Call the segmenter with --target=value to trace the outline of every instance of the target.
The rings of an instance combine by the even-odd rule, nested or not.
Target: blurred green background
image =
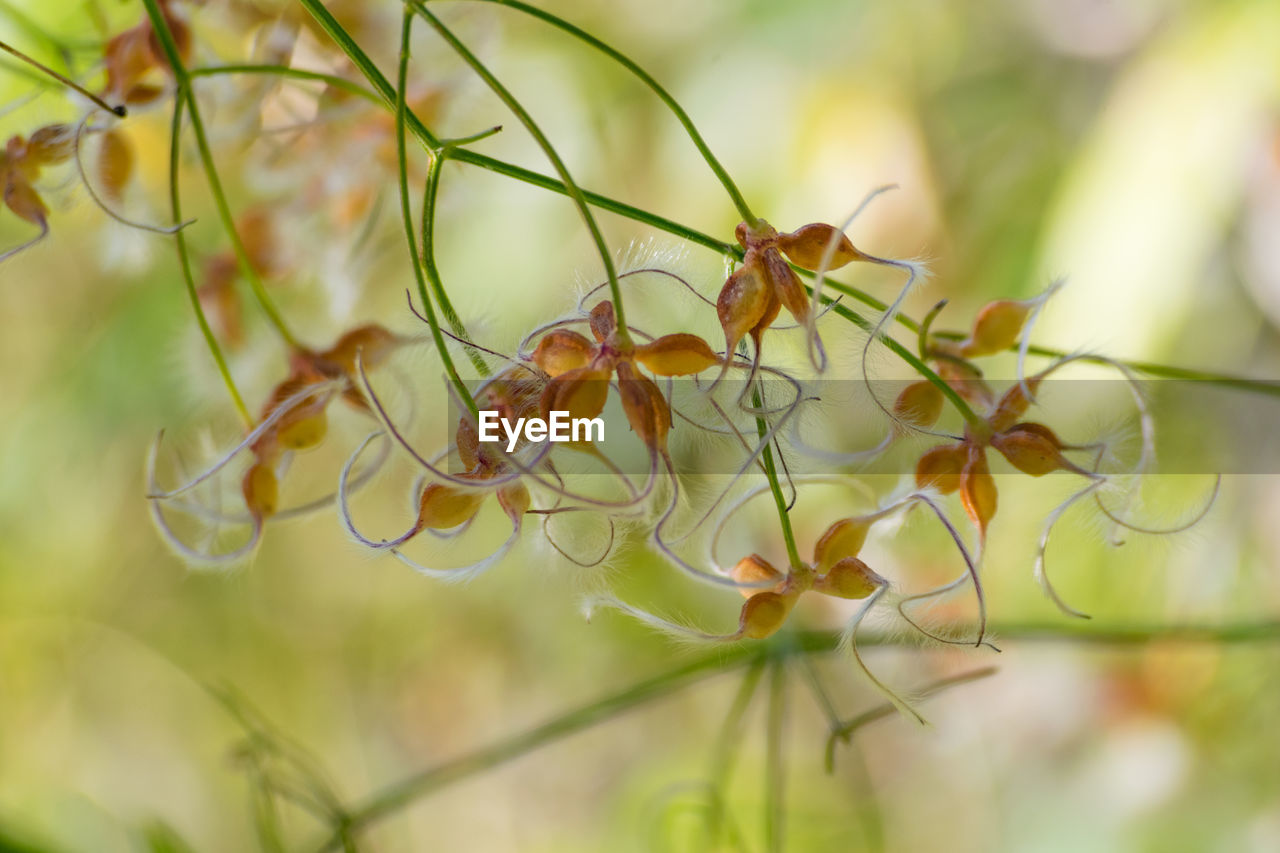
[[[158,428],[192,460],[235,441],[236,421],[196,335],[170,240],[109,222],[70,173],[49,174],[52,237],[0,268],[0,840],[41,850],[257,850],[249,771],[235,753],[245,731],[210,690],[229,688],[318,759],[339,797],[353,804],[418,769],[465,753],[692,658],[622,617],[581,618],[579,596],[603,574],[645,607],[729,625],[737,602],[678,578],[633,539],[608,569],[573,570],[535,535],[499,567],[470,585],[437,584],[350,544],[331,512],[272,527],[254,563],[228,572],[191,571],[165,549],[147,517],[142,460]],[[1275,2],[1012,0],[869,2],[553,2],[544,5],[632,55],[680,98],[752,202],[777,227],[843,219],[871,187],[896,183],[849,231],[869,252],[928,258],[933,276],[907,304],[916,317],[943,296],[953,301],[939,325],[958,329],[988,299],[1034,295],[1060,274],[1070,281],[1036,329],[1038,343],[1267,378],[1277,376],[1280,296],[1280,8]],[[1045,625],[1058,639],[1005,641],[1003,655],[914,646],[866,651],[873,668],[898,686],[994,663],[997,675],[928,701],[929,729],[893,717],[865,729],[824,773],[825,720],[796,666],[787,684],[787,843],[794,850],[1280,850],[1280,647],[1274,642],[1108,646],[1071,640],[1075,625],[1043,599],[1030,574],[1036,533],[1070,484],[1008,477],[985,571],[996,623]],[[435,793],[399,810],[360,836],[372,850],[701,850],[710,754],[741,676],[727,673]],[[303,143],[263,128],[305,120],[271,84],[209,79],[198,84],[234,206],[277,205],[293,273],[272,288],[293,324],[318,345],[363,320],[419,332],[402,299],[411,280],[390,206],[370,239],[310,206],[307,190],[357,187],[394,203],[394,175],[350,145],[360,123],[323,125]],[[675,122],[632,78],[557,32],[497,7],[440,3],[442,13],[526,102],[584,185],[727,239],[735,213]],[[1104,627],[1254,623],[1280,614],[1280,478],[1229,477],[1212,515],[1191,534],[1109,546],[1088,511],[1069,515],[1051,556],[1060,591]],[[462,165],[449,167],[441,200],[440,262],[459,311],[486,344],[509,352],[525,331],[564,312],[600,270],[566,200]],[[0,5],[0,37],[51,63],[93,79],[101,39],[141,20],[141,3],[11,0]],[[411,79],[438,95],[437,126],[446,137],[506,123],[480,150],[548,172],[536,148],[433,36],[418,33]],[[276,5],[182,5],[197,34],[196,65],[242,60],[269,47]],[[764,695],[749,708],[727,803],[751,850],[764,848]],[[165,221],[166,107],[126,124],[141,165],[125,206],[137,219]],[[921,590],[954,570],[938,535],[909,528],[871,543],[878,571]],[[4,137],[79,114],[6,61],[0,74]],[[613,247],[645,242],[713,297],[723,263],[638,225],[603,216]],[[279,347],[253,317],[231,364],[255,407],[286,367]],[[399,6],[380,2],[334,7],[388,72],[393,70]],[[183,180],[199,256],[224,247],[190,151]],[[844,662],[814,658],[845,716],[881,701]],[[344,453],[335,446],[298,462],[299,492],[331,482]],[[1174,513],[1203,498],[1205,477],[1162,479],[1155,501]],[[283,812],[285,847],[309,850],[325,833],[302,809]],[[297,66],[341,71],[323,37],[304,29],[293,57]],[[424,347],[400,368],[431,390],[440,366]],[[898,281],[873,269],[844,277],[886,298]],[[0,211],[0,249],[28,239],[28,226]],[[830,519],[800,506],[796,533],[809,544]],[[840,614],[816,609],[796,613],[796,626],[834,627]],[[767,523],[742,550],[777,550]],[[404,518],[362,511],[384,534]],[[428,423],[443,403],[424,391]],[[340,424],[338,446],[360,434]]]

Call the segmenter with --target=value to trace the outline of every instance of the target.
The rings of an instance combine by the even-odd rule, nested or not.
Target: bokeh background
[[[574,570],[534,536],[494,571],[467,585],[444,585],[357,550],[330,512],[272,528],[253,564],[226,571],[193,571],[167,550],[149,522],[141,470],[158,428],[192,463],[235,440],[235,418],[195,332],[170,239],[111,223],[67,171],[40,184],[53,209],[51,238],[0,268],[0,849],[108,851],[259,849],[242,725],[218,697],[228,691],[315,758],[341,800],[354,804],[417,770],[456,757],[694,658],[620,616],[581,617],[580,594],[603,575],[647,607],[728,625],[736,602],[682,580],[633,541],[606,569]],[[1059,275],[1069,280],[1037,327],[1038,343],[1271,379],[1280,365],[1280,7],[1275,2],[1048,0],[857,2],[552,2],[544,5],[629,53],[680,98],[758,211],[780,227],[843,219],[870,188],[896,182],[849,231],[870,252],[928,258],[933,276],[906,306],[917,315],[944,296],[953,302],[938,324],[957,329],[989,298],[1033,296]],[[1210,516],[1190,534],[1109,543],[1090,512],[1068,516],[1051,559],[1061,592],[1095,617],[1090,626],[1068,620],[1040,595],[1029,568],[1040,524],[1071,484],[1009,477],[986,565],[991,613],[1008,631],[1003,654],[935,648],[868,649],[871,666],[898,686],[994,664],[997,674],[927,701],[930,729],[894,716],[863,729],[824,772],[825,719],[797,664],[787,679],[787,848],[797,850],[1280,850],[1280,633],[1264,626],[1280,612],[1280,478],[1230,476]],[[372,850],[707,850],[705,781],[741,672],[724,673],[405,805],[359,837]],[[198,83],[234,206],[272,209],[287,272],[270,284],[292,323],[317,345],[362,320],[420,333],[402,298],[411,279],[396,227],[389,124],[364,113],[316,121],[314,89],[211,77]],[[722,192],[662,105],[618,68],[539,23],[485,4],[439,4],[441,13],[526,101],[584,185],[727,239],[737,219]],[[525,331],[562,313],[600,269],[566,200],[462,165],[449,167],[441,199],[440,262],[459,311],[486,344],[508,351]],[[9,0],[0,5],[0,38],[91,81],[104,37],[141,20],[141,3]],[[508,125],[477,149],[547,172],[544,161],[507,114],[432,36],[417,34],[411,82],[444,136]],[[197,33],[196,65],[240,61],[272,51],[295,6],[211,2],[181,7]],[[726,802],[748,850],[763,849],[765,695],[747,709]],[[167,108],[157,108],[125,124],[140,167],[123,204],[136,219],[166,221]],[[611,245],[672,265],[713,296],[724,262],[630,221],[602,216]],[[0,129],[6,137],[81,114],[6,59],[0,73]],[[918,589],[949,576],[944,542],[910,527],[872,541],[877,569]],[[279,347],[251,310],[231,367],[256,404],[286,367]],[[1080,631],[1264,624],[1257,642],[1088,643]],[[384,1],[333,7],[390,73],[400,7]],[[189,149],[183,176],[197,257],[226,248]],[[881,702],[842,659],[812,658],[845,717]],[[353,422],[298,468],[298,493],[323,490],[359,429]],[[429,425],[440,409],[437,363],[425,347],[399,365]],[[1204,498],[1205,476],[1153,482],[1153,512],[1176,515]],[[343,72],[324,36],[302,26],[291,41],[295,66]],[[706,330],[716,324],[687,299],[649,295],[644,312]],[[310,849],[325,833],[302,809],[282,809],[283,848]],[[855,270],[845,278],[887,299],[899,283],[881,270]],[[399,525],[404,510],[389,496],[362,510],[370,524]],[[0,210],[0,248],[28,239],[28,226]],[[387,205],[368,233],[338,210],[343,199],[364,212]],[[742,534],[744,550],[778,550],[765,523]],[[810,543],[828,520],[800,505],[796,529]],[[831,628],[840,614],[801,610],[796,625]]]

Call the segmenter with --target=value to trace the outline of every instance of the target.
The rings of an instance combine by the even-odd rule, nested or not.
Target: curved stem
[[[590,190],[578,190],[591,206],[649,226],[724,255],[741,259],[743,249],[684,224]],[[318,0],[298,0],[366,78],[383,104],[394,111],[396,90],[367,55]],[[1197,371],[1140,361],[1121,361],[1127,366],[1159,378],[1196,378],[1218,385],[1256,393],[1280,396],[1280,384],[1204,371]],[[470,165],[550,191],[572,196],[570,188],[556,178],[467,149],[457,149],[450,152],[449,159]],[[825,276],[824,285],[878,311],[888,308],[887,303],[864,291]],[[411,111],[406,114],[407,130],[433,153],[441,147],[441,142]],[[1061,357],[1067,353],[1052,348],[1032,346],[1028,352],[1045,357]],[[899,312],[894,319],[908,329],[918,333],[921,324]],[[842,305],[836,304],[833,311],[851,321],[859,315]],[[961,340],[965,334],[950,332],[932,332],[935,338]],[[953,406],[964,401],[944,390]],[[814,272],[797,268],[798,274],[812,279]],[[941,380],[924,373],[924,377],[936,385]],[[886,341],[891,350],[901,356],[902,351]]]
[[[758,435],[763,447],[761,457],[763,466],[776,507],[790,564],[793,570],[803,569],[804,563],[800,556],[789,516],[788,503],[783,493],[777,472],[772,450],[772,437],[769,433],[768,425],[763,415],[755,418]],[[758,410],[763,409],[763,400],[758,383],[752,389],[753,407]]]
[[[464,345],[470,342],[470,337],[448,296],[436,263],[434,232],[436,206],[442,169],[453,148],[452,144],[442,149],[438,155],[432,158],[425,183],[421,227],[421,254],[424,272],[446,321],[455,335]],[[489,370],[484,360],[474,348],[467,347],[467,353],[472,364],[481,376],[489,376]],[[420,278],[418,282],[420,297],[425,305],[428,296]],[[403,144],[403,123],[401,123],[399,143]]]
[[[184,283],[202,335],[232,400],[247,429],[252,430],[254,426],[254,419],[235,383],[221,348],[210,326],[199,299],[183,228],[174,233]],[[180,145],[183,105],[183,98],[175,98],[171,131],[169,179],[171,212],[174,222],[182,222],[179,180]]]
[[[744,197],[727,171],[716,157],[688,114],[674,97],[652,76],[626,55],[582,29],[551,13],[517,0],[477,0],[510,8],[544,21],[603,53],[632,73],[668,107],[683,127],[705,161],[725,190],[742,218],[753,228],[757,225],[758,219],[750,209]]]
[[[434,307],[427,293],[422,259],[419,255],[414,232],[407,174],[406,130],[406,88],[410,38],[414,12],[406,6],[402,20],[402,29],[398,68],[398,81],[396,100],[396,137],[400,202],[404,229],[414,274],[433,339],[450,380],[472,415],[478,417],[478,408],[469,390],[459,375],[441,331]],[[439,161],[438,155],[432,160]]]
[[[191,124],[206,176],[221,221],[243,273],[264,313],[289,347],[298,348],[299,344],[268,295],[261,279],[254,267],[238,232],[216,167],[191,83],[191,78],[182,61],[175,40],[157,0],[143,0],[154,31],[176,81],[178,98],[186,101],[190,114]]]
[[[523,124],[550,161],[564,185],[566,192],[576,205],[597,249],[609,281],[614,305],[618,336],[624,345],[629,342],[621,291],[612,257],[593,213],[582,190],[574,181],[562,159],[552,144],[522,105],[473,53],[418,0],[408,0],[408,6],[425,19],[459,56],[486,84]]]

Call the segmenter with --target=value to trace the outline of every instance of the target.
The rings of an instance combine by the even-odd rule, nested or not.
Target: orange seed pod
[[[846,599],[865,599],[878,589],[886,585],[887,581],[857,557],[846,557],[835,564],[827,573],[816,580],[813,587],[814,591],[831,596]]]
[[[967,450],[964,444],[951,444],[937,446],[925,452],[918,461],[915,476],[917,487],[922,489],[933,487],[943,494],[949,494],[960,488],[960,475],[967,462]]]
[[[242,494],[251,515],[260,521],[273,515],[278,510],[278,495],[279,487],[278,480],[273,469],[263,461],[256,461],[246,472],[242,481]]]
[[[526,486],[516,480],[511,483],[500,487],[497,492],[497,498],[500,505],[513,524],[518,525],[525,513],[531,508],[531,496]]]
[[[595,345],[586,337],[570,330],[554,330],[543,337],[531,356],[535,364],[552,377],[560,376],[568,371],[588,366],[595,354]]]
[[[998,498],[995,481],[990,472],[985,453],[980,447],[970,447],[967,461],[960,475],[960,489],[961,499],[967,513],[978,528],[981,536],[985,537],[986,529],[998,506]]]
[[[418,529],[449,529],[459,526],[473,517],[479,510],[486,495],[481,491],[464,490],[445,484],[430,482],[423,491],[419,502]]]
[[[869,520],[858,517],[852,517],[839,520],[829,526],[815,544],[813,568],[820,573],[825,573],[837,563],[844,559],[857,556],[865,543],[871,524]]]
[[[1035,394],[1042,380],[1041,376],[1028,377],[1023,383],[1015,384],[1006,391],[987,420],[994,432],[1003,432],[1019,421],[1029,408],[1031,402],[1023,389],[1024,383],[1033,395]]]
[[[1056,470],[1070,469],[1075,467],[1062,456],[1061,443],[1049,428],[1040,424],[1028,423],[1017,425],[1003,433],[994,435],[990,444],[999,452],[1017,469],[1032,476],[1038,477]]]
[[[760,592],[750,597],[743,605],[740,616],[739,636],[749,639],[764,639],[775,633],[784,623],[795,602],[795,595],[784,596],[773,592]]]
[[[897,397],[893,406],[893,412],[899,419],[909,425],[922,428],[931,427],[940,417],[944,403],[943,395],[937,387],[927,380],[920,380],[907,385]]]
[[[40,197],[26,180],[15,170],[11,169],[3,193],[4,203],[15,215],[42,228],[46,227],[48,210]]]
[[[97,177],[103,187],[105,195],[110,199],[119,202],[125,188],[132,176],[134,167],[134,155],[133,150],[126,138],[118,131],[113,129],[105,131],[102,137],[97,159]]]
[[[763,254],[763,264],[766,276],[772,285],[776,296],[800,324],[806,323],[809,315],[810,303],[809,297],[797,275],[786,262],[778,251],[768,248]]]
[[[566,411],[571,418],[594,418],[600,415],[607,403],[609,371],[603,368],[589,366],[566,372],[548,382],[539,402],[543,418],[548,418],[551,411]]]
[[[683,333],[662,336],[649,343],[637,347],[634,358],[655,375],[664,376],[679,376],[696,374],[720,363],[720,359],[703,339],[695,335]]]
[[[631,428],[650,449],[666,452],[667,437],[671,424],[671,412],[662,392],[650,379],[639,374],[626,361],[617,365],[618,384],[622,405]]]
[[[771,310],[776,317],[774,308],[777,298],[772,288],[761,273],[757,263],[745,263],[726,280],[717,300],[717,312],[726,340],[726,359],[730,361],[739,342],[749,332],[758,334],[757,326]]]
[[[777,240],[778,248],[799,266],[809,270],[816,270],[820,265],[828,244],[834,237],[836,244],[832,258],[826,269],[834,270],[844,266],[853,261],[862,259],[866,256],[855,248],[847,237],[832,226],[820,223],[812,223],[801,227],[792,233],[780,235]]]
[[[786,580],[786,576],[757,554],[752,554],[740,560],[730,572],[732,579],[739,583],[750,583],[771,582],[775,584],[774,591]],[[750,598],[760,592],[760,588],[741,588],[741,592],[744,597]]]
[[[988,304],[979,311],[969,338],[960,344],[959,350],[963,357],[975,357],[993,354],[1014,346],[1032,307],[1032,303],[1009,300],[998,300]]]

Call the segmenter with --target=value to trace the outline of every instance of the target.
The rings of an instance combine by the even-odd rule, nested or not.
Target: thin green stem
[[[783,493],[777,472],[772,449],[772,442],[767,440],[769,429],[764,416],[755,416],[758,437],[764,444],[761,456],[762,465],[774,500],[791,568],[797,570],[803,569],[804,563],[800,557],[788,510],[788,503]],[[752,389],[753,406],[758,410],[764,409],[764,402],[758,382]]]
[[[456,336],[464,342],[471,341],[468,332],[449,299],[436,263],[434,231],[437,201],[442,169],[452,149],[452,143],[431,159],[424,188],[421,227],[421,255],[425,274],[445,319]],[[472,364],[481,376],[486,376],[490,373],[487,364],[476,350],[467,347],[467,352]],[[428,298],[425,288],[420,288],[420,297],[425,304]],[[403,122],[400,122],[398,141],[403,142]]]
[[[517,0],[478,0],[510,8],[544,21],[601,52],[631,72],[668,107],[683,127],[705,161],[723,187],[742,218],[753,228],[758,224],[758,218],[754,215],[736,184],[710,148],[691,118],[679,103],[657,80],[625,54],[586,31],[551,13]]]
[[[409,6],[427,21],[461,58],[486,84],[523,124],[552,164],[570,197],[575,203],[597,249],[610,286],[620,342],[625,346],[630,340],[627,327],[620,285],[611,253],[583,192],[573,179],[567,167],[550,141],[520,102],[448,28],[418,0],[407,0]]]
[[[201,332],[234,405],[248,429],[253,429],[254,419],[235,383],[221,348],[210,326],[199,298],[183,229],[178,229],[174,234],[182,273],[188,295]],[[182,222],[182,213],[179,182],[180,142],[184,99],[175,98],[171,132],[169,177],[171,213],[175,223]]]
[[[725,255],[741,259],[743,249],[691,227],[602,194],[583,189],[580,194],[591,206],[643,224]],[[377,96],[388,109],[395,110],[395,89],[367,55],[318,0],[298,0],[371,84]],[[1127,366],[1159,378],[1193,378],[1254,393],[1280,396],[1280,384],[1205,371],[1197,371],[1140,361],[1119,361]],[[450,160],[470,165],[556,193],[571,196],[572,191],[556,178],[466,149],[458,149],[450,153]],[[824,278],[825,286],[878,311],[886,310],[887,303],[866,292],[830,278]],[[408,130],[430,151],[436,152],[443,143],[410,111],[407,116]],[[1066,351],[1034,346],[1028,351],[1039,356],[1062,357]],[[912,332],[919,332],[919,323],[901,312],[894,319]],[[842,305],[833,310],[851,322],[859,315]],[[964,334],[949,332],[935,332],[936,337],[959,340]],[[942,381],[930,372],[921,374],[935,384]],[[812,279],[814,272],[796,268],[801,275]],[[886,344],[900,356],[902,351],[893,347],[886,334]],[[959,398],[944,391],[953,406]],[[864,321],[858,324],[867,331],[874,327]],[[920,360],[916,359],[912,367],[919,370]]]
[[[468,388],[459,375],[444,337],[432,302],[428,294],[423,259],[419,255],[414,231],[407,171],[406,130],[406,104],[407,74],[413,18],[413,11],[407,7],[403,12],[396,103],[396,137],[400,202],[403,224],[415,279],[431,333],[445,369],[459,396],[474,417],[478,417],[478,407]],[[440,158],[436,157],[432,160],[438,162]],[[430,231],[424,225],[424,232]]]
[[[228,64],[188,69],[188,76],[192,78],[233,74],[264,75],[277,76],[307,82],[319,82],[377,104],[383,103],[377,94],[358,84],[339,76],[278,65],[262,64]]]
[[[128,114],[125,105],[113,106],[68,77],[43,64],[19,50],[0,40],[0,49],[33,67],[43,74],[78,93],[89,100],[102,109],[119,117],[124,117]]]
[[[274,305],[250,259],[236,227],[214,160],[189,75],[183,63],[175,40],[157,0],[143,0],[154,31],[162,48],[175,79],[178,92],[177,97],[186,100],[192,128],[208,183],[221,221],[239,263],[240,268],[264,313],[286,343],[293,348],[300,348],[298,341],[288,328],[278,310]]]

